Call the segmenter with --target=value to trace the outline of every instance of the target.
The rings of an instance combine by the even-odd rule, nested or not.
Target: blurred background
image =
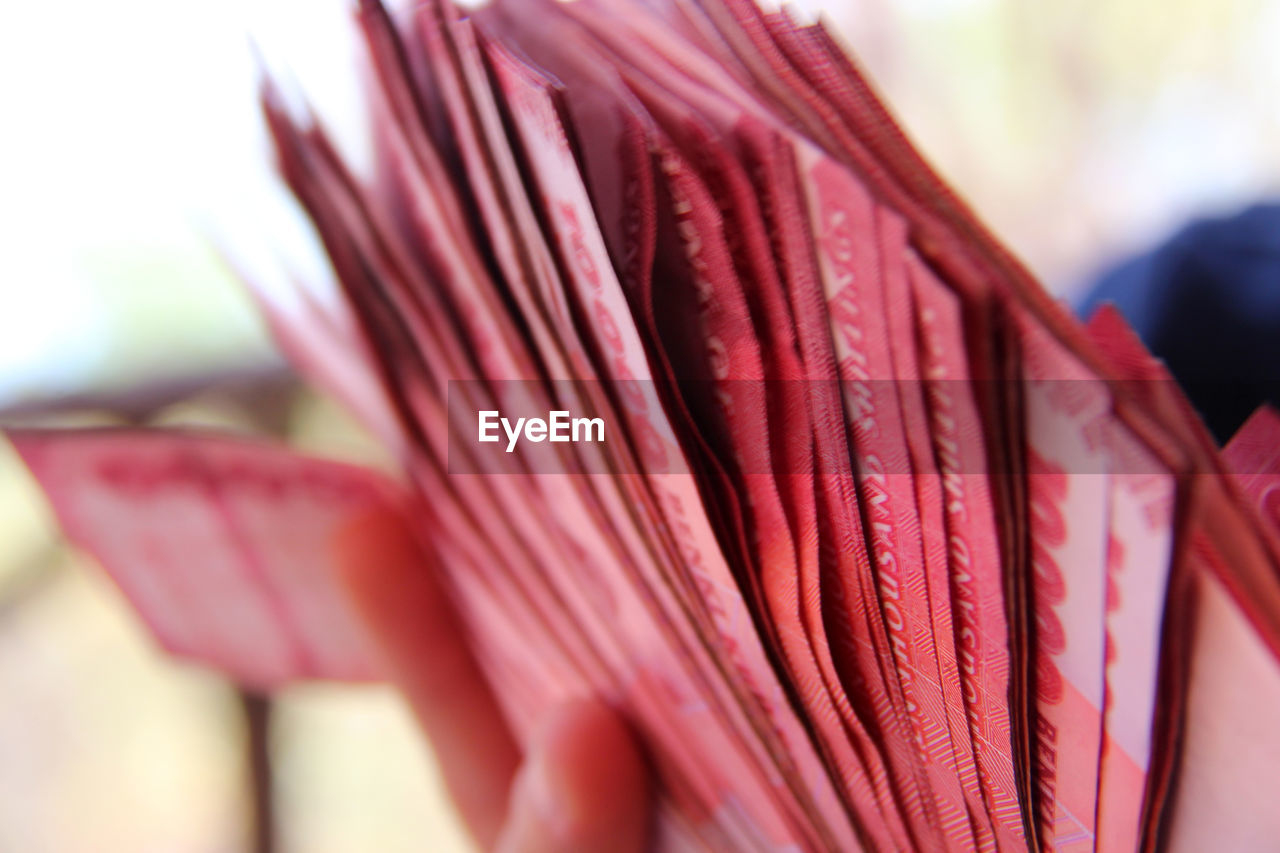
[[[195,423],[274,434],[317,453],[379,464],[379,452],[338,410],[293,382],[214,244],[275,269],[282,260],[324,282],[324,267],[272,174],[255,106],[255,50],[315,102],[353,158],[364,157],[346,0],[118,0],[4,4],[0,17],[0,418],[98,423]],[[107,578],[59,541],[47,506],[7,446],[0,446],[0,852],[237,851],[253,847],[255,803],[271,802],[277,850],[311,853],[466,849],[403,707],[385,689],[308,686],[263,701],[242,696],[209,673],[163,659]],[[1054,292],[1067,299],[1116,259],[1147,247],[1190,217],[1227,213],[1280,191],[1280,0],[853,0],[798,4],[829,15],[928,156]]]

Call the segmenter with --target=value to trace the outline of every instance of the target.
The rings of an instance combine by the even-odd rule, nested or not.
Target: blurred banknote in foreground
[[[346,404],[397,457],[401,480],[207,432],[13,430],[9,436],[47,492],[69,538],[98,556],[166,648],[261,688],[307,678],[370,679],[378,674],[329,564],[329,532],[370,507],[399,513],[436,552],[470,639],[518,735],[551,703],[593,693],[622,709],[641,736],[661,782],[657,840],[664,850],[1263,850],[1280,839],[1272,776],[1280,764],[1280,418],[1263,410],[1220,452],[1162,367],[1107,308],[1083,327],[1060,309],[913,150],[846,51],[824,26],[742,0],[498,0],[475,11],[426,0],[398,19],[371,0],[359,5],[376,167],[357,177],[321,128],[266,83],[262,99],[281,174],[308,213],[341,285],[342,301],[285,312],[264,290],[260,302],[281,346],[301,373]]]

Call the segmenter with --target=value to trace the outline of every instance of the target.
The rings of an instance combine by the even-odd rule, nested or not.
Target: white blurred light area
[[[270,156],[257,112],[255,43],[269,62],[287,56],[287,66],[358,150],[358,86],[350,61],[351,32],[345,3],[328,0],[253,2],[172,2],[168,0],[67,0],[57,3],[8,4],[0,10],[0,107],[5,129],[0,145],[0,402],[79,392],[96,383],[112,387],[168,373],[254,366],[273,357],[242,290],[223,267],[211,244],[224,241],[251,258],[268,250],[305,268],[307,246],[270,167]]]

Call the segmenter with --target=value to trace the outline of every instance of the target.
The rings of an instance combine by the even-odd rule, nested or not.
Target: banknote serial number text
[[[538,417],[523,417],[512,420],[493,410],[478,411],[478,441],[484,443],[499,443],[506,437],[506,452],[512,453],[521,439],[536,443],[547,441],[554,443],[603,443],[605,439],[605,421],[601,418],[574,418],[569,411],[550,411],[546,419]]]

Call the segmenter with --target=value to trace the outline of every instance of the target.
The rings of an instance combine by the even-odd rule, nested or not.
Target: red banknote
[[[336,304],[257,294],[281,348],[305,377],[346,404],[399,461],[400,481],[243,440],[188,433],[15,431],[9,436],[43,488],[70,541],[95,555],[166,649],[261,689],[304,678],[378,678],[326,547],[334,529],[373,507],[396,512],[437,555],[461,623],[520,738],[553,702],[594,694],[621,708],[641,738],[660,782],[654,841],[661,850],[1266,850],[1278,837],[1268,772],[1280,762],[1280,462],[1280,417],[1261,412],[1221,454],[1172,380],[1111,310],[1082,327],[1048,296],[916,153],[847,51],[823,25],[743,0],[498,0],[474,10],[429,0],[396,15],[367,0],[357,10],[375,163],[366,177],[345,163],[326,131],[264,83],[263,104],[281,176],[306,210],[341,286]]]

